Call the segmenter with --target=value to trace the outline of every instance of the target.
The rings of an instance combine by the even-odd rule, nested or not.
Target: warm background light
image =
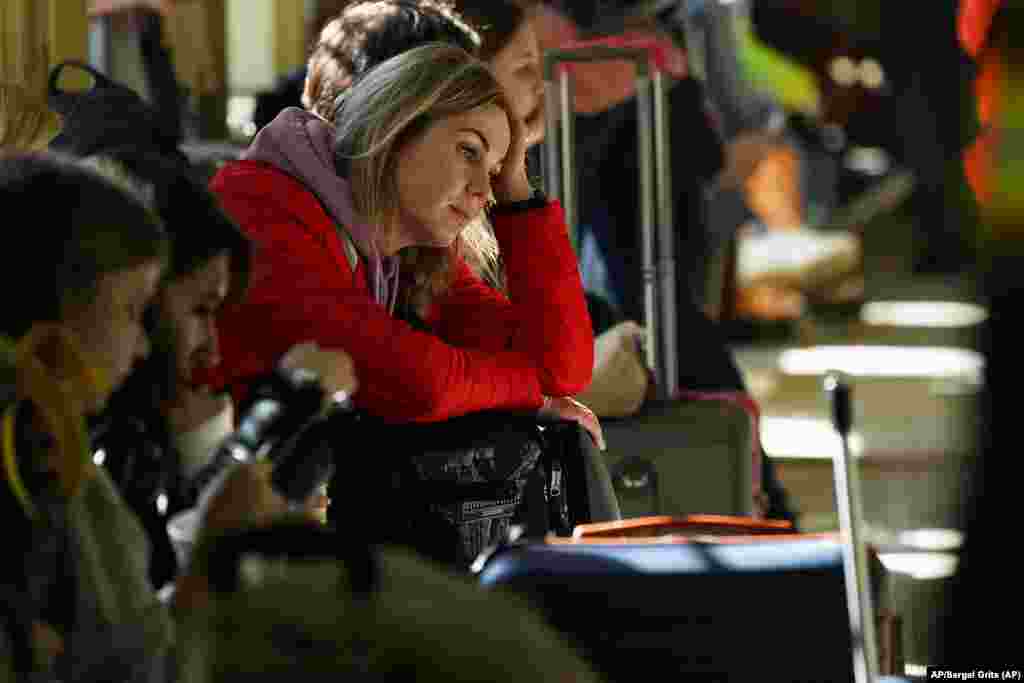
[[[928,301],[915,302],[909,301],[880,301],[866,303],[861,310],[861,321],[870,325],[905,326],[942,328],[951,327],[967,327],[983,323],[988,317],[986,309],[978,305],[958,302]]]
[[[854,377],[869,378],[888,378],[903,377],[908,378],[960,380],[978,385],[982,383],[984,360],[980,354],[970,350],[945,347],[908,347],[898,346],[836,345],[793,349],[782,352],[779,357],[778,366],[783,373],[790,375],[823,375],[830,371],[839,371]]]

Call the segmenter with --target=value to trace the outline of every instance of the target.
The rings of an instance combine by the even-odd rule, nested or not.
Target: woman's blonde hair
[[[39,37],[45,37],[46,10],[33,3],[23,8],[0,3],[0,31],[4,37],[0,45],[0,150],[43,150],[60,129],[60,119],[47,105],[47,87],[49,72],[48,45]]]
[[[439,120],[487,105],[498,105],[507,111],[497,79],[485,64],[461,48],[437,42],[409,50],[387,60],[368,72],[339,98],[334,117],[336,129],[335,162],[339,174],[347,177],[351,185],[355,210],[366,220],[384,230],[394,230],[398,212],[396,173],[400,151]],[[407,309],[423,313],[431,300],[444,292],[449,283],[452,258],[462,244],[462,236],[449,248],[407,248],[402,252],[403,280],[398,302]]]

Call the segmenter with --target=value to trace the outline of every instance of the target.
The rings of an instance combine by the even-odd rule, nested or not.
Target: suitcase
[[[647,400],[639,413],[627,418],[602,420],[608,447],[606,459],[624,518],[658,514],[679,515],[706,513],[730,515],[754,515],[761,490],[761,470],[756,407],[750,397],[740,393],[686,393],[679,389],[676,288],[669,148],[669,127],[666,103],[665,57],[655,41],[614,39],[576,43],[566,49],[545,51],[546,142],[542,161],[546,192],[562,201],[571,236],[577,235],[576,179],[573,142],[572,81],[564,65],[574,62],[629,59],[637,67],[636,96],[638,112],[640,208],[639,215],[643,261],[645,328],[644,353],[655,380],[656,396]]]
[[[779,538],[758,536],[729,543],[608,538],[589,541],[556,539],[545,543],[511,545],[500,549],[475,568],[482,586],[521,594],[582,649],[585,656],[610,683],[636,680],[639,671],[646,680],[729,681],[853,681],[850,633],[843,582],[841,545],[831,537]]]
[[[606,524],[582,525],[572,538],[550,538],[546,544],[511,544],[482,557],[474,568],[482,586],[519,593],[544,614],[552,625],[563,631],[610,682],[635,680],[636,670],[651,671],[652,679],[708,681],[860,681],[858,659],[863,656],[849,618],[844,565],[845,538],[839,533],[793,533],[786,522],[722,516],[693,516],[686,518],[651,517]],[[881,637],[873,669],[889,677],[903,671],[900,618],[882,609],[874,619]],[[871,597],[885,595],[885,570],[875,553],[870,554],[869,588]],[[868,681],[891,680],[875,675]]]

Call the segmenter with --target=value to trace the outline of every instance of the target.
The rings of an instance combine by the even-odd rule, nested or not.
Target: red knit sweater
[[[397,421],[436,421],[484,409],[538,409],[544,396],[572,396],[590,383],[593,361],[593,335],[574,252],[568,240],[562,209],[555,201],[542,208],[496,215],[493,226],[502,252],[510,297],[506,297],[482,283],[460,259],[450,292],[435,304],[428,321],[434,334],[424,333],[393,317],[371,297],[362,261],[352,271],[339,231],[314,195],[295,179],[266,163],[241,161],[226,164],[211,181],[211,189],[257,247],[250,285],[243,303],[225,308],[218,322],[222,363],[208,380],[217,387],[230,387],[238,398],[247,380],[266,372],[296,343],[313,340],[323,348],[341,348],[352,356],[361,385],[354,399],[357,406],[385,419]]]

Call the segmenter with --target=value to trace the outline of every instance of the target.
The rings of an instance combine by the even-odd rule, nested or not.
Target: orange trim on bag
[[[576,525],[572,538],[581,539],[647,536],[658,534],[672,534],[679,531],[691,533],[742,535],[771,534],[781,534],[793,532],[793,524],[785,520],[766,520],[749,517],[711,514],[695,514],[683,516],[650,516],[605,522]]]

